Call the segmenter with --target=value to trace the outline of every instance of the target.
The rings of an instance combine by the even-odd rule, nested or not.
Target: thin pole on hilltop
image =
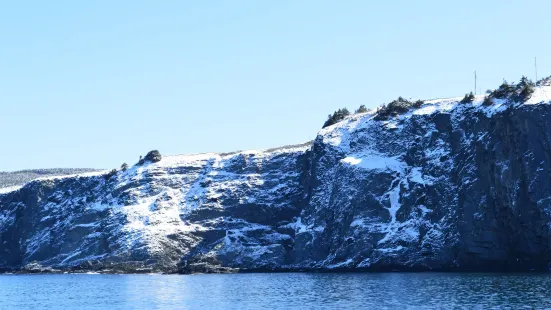
[[[537,68],[537,57],[535,57],[534,60],[535,69],[535,73],[536,81],[535,79],[536,85],[538,81]]]
[[[477,74],[475,70],[474,72],[474,92],[476,96],[477,93]]]

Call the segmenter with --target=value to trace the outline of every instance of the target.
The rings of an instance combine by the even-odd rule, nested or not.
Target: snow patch
[[[370,170],[384,170],[401,171],[405,168],[405,164],[396,157],[389,157],[377,154],[366,154],[362,155],[352,155],[345,158],[340,161],[342,162],[351,165]]]
[[[21,188],[23,187],[21,186],[10,186],[12,187],[8,187],[0,188],[0,194],[7,194],[7,193],[15,191],[20,189]]]

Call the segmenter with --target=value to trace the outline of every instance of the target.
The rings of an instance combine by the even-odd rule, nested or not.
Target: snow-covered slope
[[[14,188],[19,187],[35,179],[47,177],[69,175],[73,175],[85,173],[98,171],[98,169],[93,169],[79,168],[75,169],[67,168],[56,168],[52,169],[33,169],[17,171],[7,172],[0,172],[0,192],[6,192]]]
[[[299,214],[305,197],[302,187],[302,172],[309,144],[299,146],[262,151],[241,152],[227,155],[207,154],[164,157],[161,162],[137,165],[108,179],[103,175],[45,178],[31,182],[21,189],[0,196],[0,242],[4,245],[0,250],[0,264],[7,266],[37,262],[44,266],[65,267],[98,264],[101,269],[111,268],[135,270],[152,268],[167,271],[177,271],[182,259],[213,244],[223,242],[226,255],[237,253],[245,259],[269,256],[269,252],[290,238],[277,232],[278,226],[287,224],[286,220]],[[249,235],[256,239],[247,247],[239,246]],[[270,243],[265,249],[261,242]]]
[[[231,154],[205,154],[164,157],[160,162],[134,166],[111,177],[106,174],[37,180],[15,190],[0,195],[0,267],[7,269],[35,268],[41,266],[65,270],[84,270],[192,272],[224,272],[234,270],[296,270],[329,269],[385,270],[396,269],[443,270],[486,269],[547,269],[551,259],[551,178],[551,86],[538,87],[527,103],[517,103],[500,100],[489,106],[483,106],[484,96],[477,96],[473,103],[459,103],[460,98],[427,101],[422,107],[385,121],[376,121],[374,112],[353,115],[341,122],[321,130],[313,144],[262,151],[239,152]]]

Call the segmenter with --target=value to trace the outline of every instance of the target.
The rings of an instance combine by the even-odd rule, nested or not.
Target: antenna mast
[[[537,57],[535,57],[535,63],[534,61],[535,67],[535,73],[536,81],[535,81],[537,85],[538,80],[537,71]]]
[[[474,93],[476,96],[477,92],[477,74],[475,70],[474,72]]]

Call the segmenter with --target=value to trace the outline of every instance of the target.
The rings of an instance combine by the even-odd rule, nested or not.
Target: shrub
[[[383,105],[378,111],[376,117],[375,115],[375,120],[386,120],[391,117],[394,117],[401,114],[408,112],[412,108],[420,108],[425,101],[419,100],[413,102],[409,101],[401,97],[398,98],[398,99],[391,102],[387,105]]]
[[[497,99],[507,99],[514,95],[515,93],[515,86],[514,84],[510,84],[506,81],[504,81],[499,87],[499,88],[491,92],[490,96]]]
[[[144,161],[154,162],[153,163],[161,161],[162,157],[159,151],[157,150],[153,150],[149,152],[148,152],[144,158]]]
[[[364,113],[368,111],[365,105],[360,105],[360,107],[354,112],[357,113]]]
[[[467,103],[470,103],[474,101],[475,97],[473,93],[471,91],[470,93],[465,95],[465,97],[459,102],[463,104]]]
[[[126,171],[128,168],[129,167],[127,163],[123,163],[121,166],[121,170],[124,171]]]
[[[346,116],[350,115],[350,113],[347,108],[343,108],[336,111],[332,114],[328,115],[328,118],[324,124],[322,128],[324,128],[330,126],[339,122],[343,120]]]
[[[537,80],[536,86],[551,86],[551,76],[543,78],[538,81]]]
[[[416,109],[421,107],[424,103],[424,101],[422,100],[418,100],[413,103],[413,108],[417,108]]]
[[[152,150],[145,155],[145,157],[140,156],[140,158],[138,162],[138,165],[142,165],[147,162],[151,162],[153,163],[161,161],[162,157],[159,151],[157,150]]]
[[[482,104],[485,106],[489,106],[493,104],[494,103],[492,97],[490,96],[486,96]]]
[[[523,76],[518,84],[515,85],[514,83],[511,84],[506,81],[497,89],[493,91],[489,94],[490,99],[486,99],[489,100],[494,98],[499,99],[504,99],[512,101],[520,102],[524,102],[530,98],[533,93],[535,89],[535,84],[531,80],[524,76]],[[492,104],[489,101],[486,105]]]
[[[535,89],[535,84],[531,80],[524,76],[523,76],[520,81],[516,86],[515,93],[515,101],[520,102],[524,102],[528,100],[532,95]]]
[[[112,177],[117,174],[117,170],[116,169],[112,169],[111,171],[106,174],[103,175],[106,180],[108,180]]]

